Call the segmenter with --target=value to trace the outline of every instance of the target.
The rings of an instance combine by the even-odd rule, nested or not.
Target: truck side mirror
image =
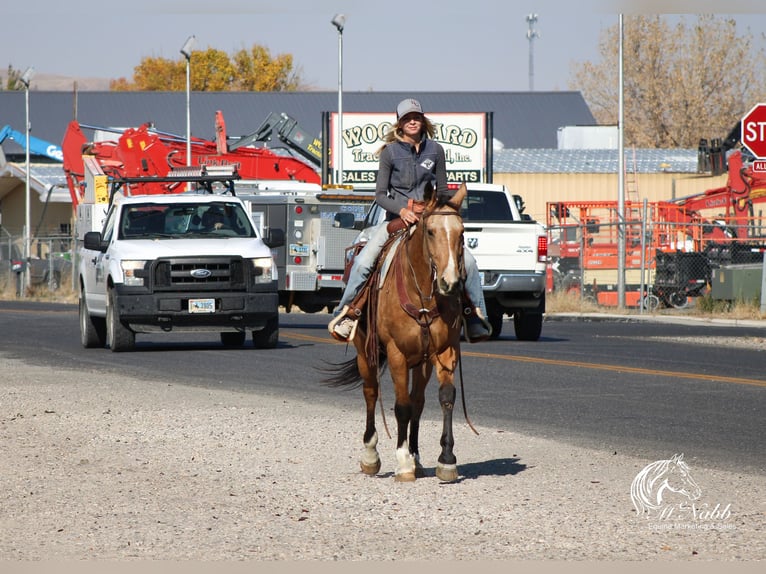
[[[92,231],[90,232],[86,232],[84,236],[84,249],[94,250],[98,251],[105,252],[106,248],[102,241],[101,232]]]
[[[267,235],[264,238],[264,242],[268,247],[273,248],[282,247],[285,243],[285,233],[283,229],[279,228],[269,228]]]

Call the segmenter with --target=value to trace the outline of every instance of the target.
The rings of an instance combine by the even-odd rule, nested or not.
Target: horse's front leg
[[[415,458],[411,453],[407,438],[409,425],[412,419],[413,409],[408,390],[409,384],[409,370],[405,358],[397,351],[388,350],[389,370],[394,383],[395,403],[394,409],[397,422],[397,443],[396,454],[397,466],[395,472],[395,480],[402,482],[414,481],[416,477],[416,465]]]
[[[437,363],[437,375],[440,384],[439,391],[439,399],[443,415],[443,428],[440,441],[441,451],[436,468],[436,477],[445,482],[455,482],[458,477],[456,458],[453,452],[454,443],[453,426],[453,415],[456,393],[454,382],[454,368],[456,364],[455,352],[450,349],[439,355]],[[452,365],[451,369],[446,365]]]
[[[358,355],[358,363],[359,369],[364,381],[363,386],[363,393],[366,405],[366,425],[363,440],[364,447],[360,462],[360,466],[363,473],[369,475],[374,475],[379,472],[381,465],[381,461],[377,449],[378,438],[375,425],[375,411],[379,390],[379,383],[377,373],[371,370],[364,359],[363,352]]]

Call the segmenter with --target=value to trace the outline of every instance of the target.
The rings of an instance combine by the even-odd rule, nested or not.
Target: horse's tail
[[[358,388],[363,382],[358,366],[356,357],[342,363],[330,363],[322,370],[328,375],[321,380],[321,384],[331,387],[343,387]]]
[[[326,367],[321,370],[328,375],[321,380],[321,384],[330,387],[347,387],[353,389],[360,387],[364,382],[358,367],[357,358],[353,358],[343,363],[328,363]],[[384,352],[380,352],[379,357],[379,368],[381,372],[385,366],[387,357]]]

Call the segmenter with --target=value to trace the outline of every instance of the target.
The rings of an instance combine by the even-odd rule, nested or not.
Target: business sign
[[[434,140],[441,144],[445,151],[447,182],[488,182],[488,163],[489,127],[487,113],[426,113],[435,128]],[[374,190],[379,164],[379,152],[395,118],[392,113],[352,113],[344,112],[342,130],[342,157],[343,183],[352,185],[357,190]],[[331,151],[329,161],[333,174],[338,169],[336,150],[337,144],[338,116],[337,112],[330,114]]]

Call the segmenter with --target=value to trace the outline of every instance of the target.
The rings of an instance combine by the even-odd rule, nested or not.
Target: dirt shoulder
[[[358,410],[288,401],[257,395],[181,386],[95,372],[56,371],[28,365],[0,356],[0,452],[4,469],[0,476],[0,560],[438,560],[763,560],[766,556],[766,477],[704,468],[704,461],[687,460],[702,493],[694,514],[677,512],[670,520],[638,519],[631,500],[631,482],[650,461],[619,453],[582,449],[497,428],[480,428],[478,437],[459,419],[455,433],[460,479],[456,484],[441,484],[434,474],[441,425],[427,420],[422,427],[422,458],[428,475],[414,483],[399,484],[393,480],[394,445],[381,428],[381,474],[367,478],[357,471],[364,417],[360,394]]]

